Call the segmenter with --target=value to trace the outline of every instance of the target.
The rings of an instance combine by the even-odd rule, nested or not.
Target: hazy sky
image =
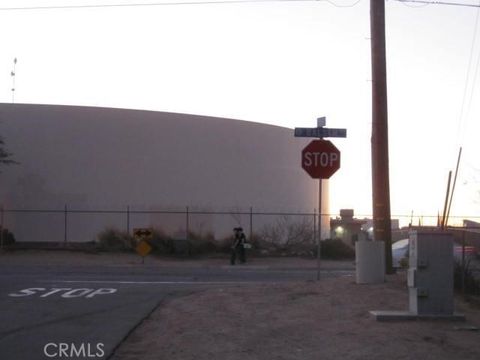
[[[99,4],[148,3],[153,0],[56,0],[0,0],[0,31],[3,35],[0,59],[0,102],[12,102],[11,94],[13,59],[17,57],[15,102],[100,106],[156,110],[226,117],[290,127],[315,125],[317,116],[327,116],[327,126],[348,128],[348,138],[332,140],[342,152],[342,168],[331,178],[331,210],[336,213],[341,208],[354,208],[357,214],[371,214],[370,146],[371,124],[371,87],[369,9],[369,0],[287,1],[63,9],[3,10],[8,7]],[[454,169],[460,143],[464,151],[451,215],[480,217],[480,145],[478,139],[480,132],[480,78],[477,74],[480,60],[480,27],[477,23],[479,8],[471,7],[407,4],[392,0],[386,2],[388,84],[392,215],[436,215],[443,207],[448,171]],[[455,1],[478,5],[476,0]]]

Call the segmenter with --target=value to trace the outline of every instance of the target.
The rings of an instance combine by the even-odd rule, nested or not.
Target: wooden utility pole
[[[372,136],[371,140],[372,162],[372,189],[373,211],[374,237],[374,241],[384,241],[385,245],[385,253],[386,273],[389,274],[393,273],[392,263],[391,238],[391,222],[389,176],[388,133],[387,83],[386,76],[385,19],[385,0],[370,0],[371,50],[372,72]]]

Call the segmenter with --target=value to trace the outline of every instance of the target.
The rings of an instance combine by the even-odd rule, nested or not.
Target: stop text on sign
[[[340,158],[339,154],[334,152],[330,153],[322,152],[305,152],[305,160],[304,162],[305,166],[326,167],[332,167],[336,165]]]

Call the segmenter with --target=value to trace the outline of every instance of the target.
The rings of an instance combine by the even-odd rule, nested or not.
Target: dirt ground
[[[467,322],[430,321],[378,322],[371,317],[368,310],[406,310],[408,306],[407,290],[405,275],[390,275],[386,283],[378,285],[356,285],[353,277],[327,278],[314,282],[279,284],[265,284],[209,289],[164,303],[132,333],[118,349],[112,359],[116,360],[159,359],[180,360],[290,359],[294,360],[317,359],[479,359],[480,355],[480,332],[464,329],[469,326],[480,327],[480,312],[457,299],[457,310],[467,315]]]

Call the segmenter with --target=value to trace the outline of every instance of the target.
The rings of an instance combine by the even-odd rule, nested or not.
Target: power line
[[[330,0],[323,0],[334,6],[340,8],[350,8],[355,6],[359,4],[362,0],[358,0],[355,2],[351,4],[345,5],[341,5],[337,4],[334,2]]]
[[[393,0],[395,1],[406,4],[407,3],[411,3],[424,4],[424,6],[431,5],[444,5],[453,6],[470,7],[479,8],[480,6],[480,5],[476,4],[460,3],[449,2],[443,1],[436,1],[416,0]]]
[[[350,8],[355,6],[363,0],[357,0],[350,4],[341,5],[331,0],[217,0],[197,1],[193,0],[193,1],[163,2],[141,3],[128,3],[106,4],[67,5],[36,6],[16,7],[4,7],[0,8],[0,11],[10,11],[33,10],[44,10],[67,9],[80,9],[111,8],[134,7],[168,6],[189,5],[204,5],[227,4],[256,3],[279,2],[325,2],[333,6],[341,8]]]
[[[227,4],[256,3],[279,2],[325,2],[333,6],[340,8],[350,8],[359,4],[363,0],[358,0],[354,1],[350,4],[343,5],[332,0],[218,0],[194,1],[179,1],[143,3],[128,3],[106,4],[67,5],[28,6],[22,7],[4,7],[0,8],[0,11],[42,10],[68,9],[109,8],[134,7],[166,6],[187,5],[204,5]],[[467,7],[480,8],[480,5],[476,4],[450,2],[444,1],[410,0],[392,0],[402,3],[407,6],[409,3],[423,5],[415,7],[422,7],[430,5],[441,5]]]
[[[429,3],[428,3],[416,5],[411,5],[409,2],[405,1],[400,1],[401,4],[407,7],[412,8],[422,8],[426,7],[433,4]]]
[[[473,97],[475,93],[477,81],[477,78],[480,65],[480,53],[477,57],[477,62],[475,68],[475,70],[472,82],[472,88],[471,86],[469,101],[467,107],[466,119],[468,121],[470,113]],[[480,13],[480,8],[477,12],[477,20]],[[467,129],[468,127],[468,122],[466,125]],[[475,31],[477,30],[476,28]]]
[[[471,46],[469,59],[463,94],[457,131],[457,140],[461,146],[462,144],[465,131],[465,126],[464,124],[468,118],[475,89],[476,81],[480,64],[480,56],[478,57],[475,68],[473,77],[473,81],[470,81],[472,69],[474,53],[476,42],[479,22],[480,8],[480,0],[477,4],[467,3],[458,3],[443,1],[409,0],[393,0],[410,7],[424,7],[430,5],[443,5],[465,7],[477,8],[477,11],[475,23],[473,31],[474,31]],[[467,97],[469,86],[471,84],[469,100],[467,104]],[[408,3],[421,4],[420,6],[409,6]]]
[[[477,12],[474,27],[469,59],[467,68],[467,72],[463,94],[462,99],[461,108],[457,133],[459,143],[461,144],[463,141],[464,130],[463,125],[466,117],[465,114],[465,105],[467,96],[468,88],[470,81],[469,81],[471,73],[472,68],[472,64],[477,35],[480,15],[480,9],[478,9]],[[475,82],[477,77],[478,65],[478,61],[477,64],[474,76],[474,81],[472,86],[470,99],[467,108],[467,115],[468,115],[470,108],[473,94],[475,86]]]

